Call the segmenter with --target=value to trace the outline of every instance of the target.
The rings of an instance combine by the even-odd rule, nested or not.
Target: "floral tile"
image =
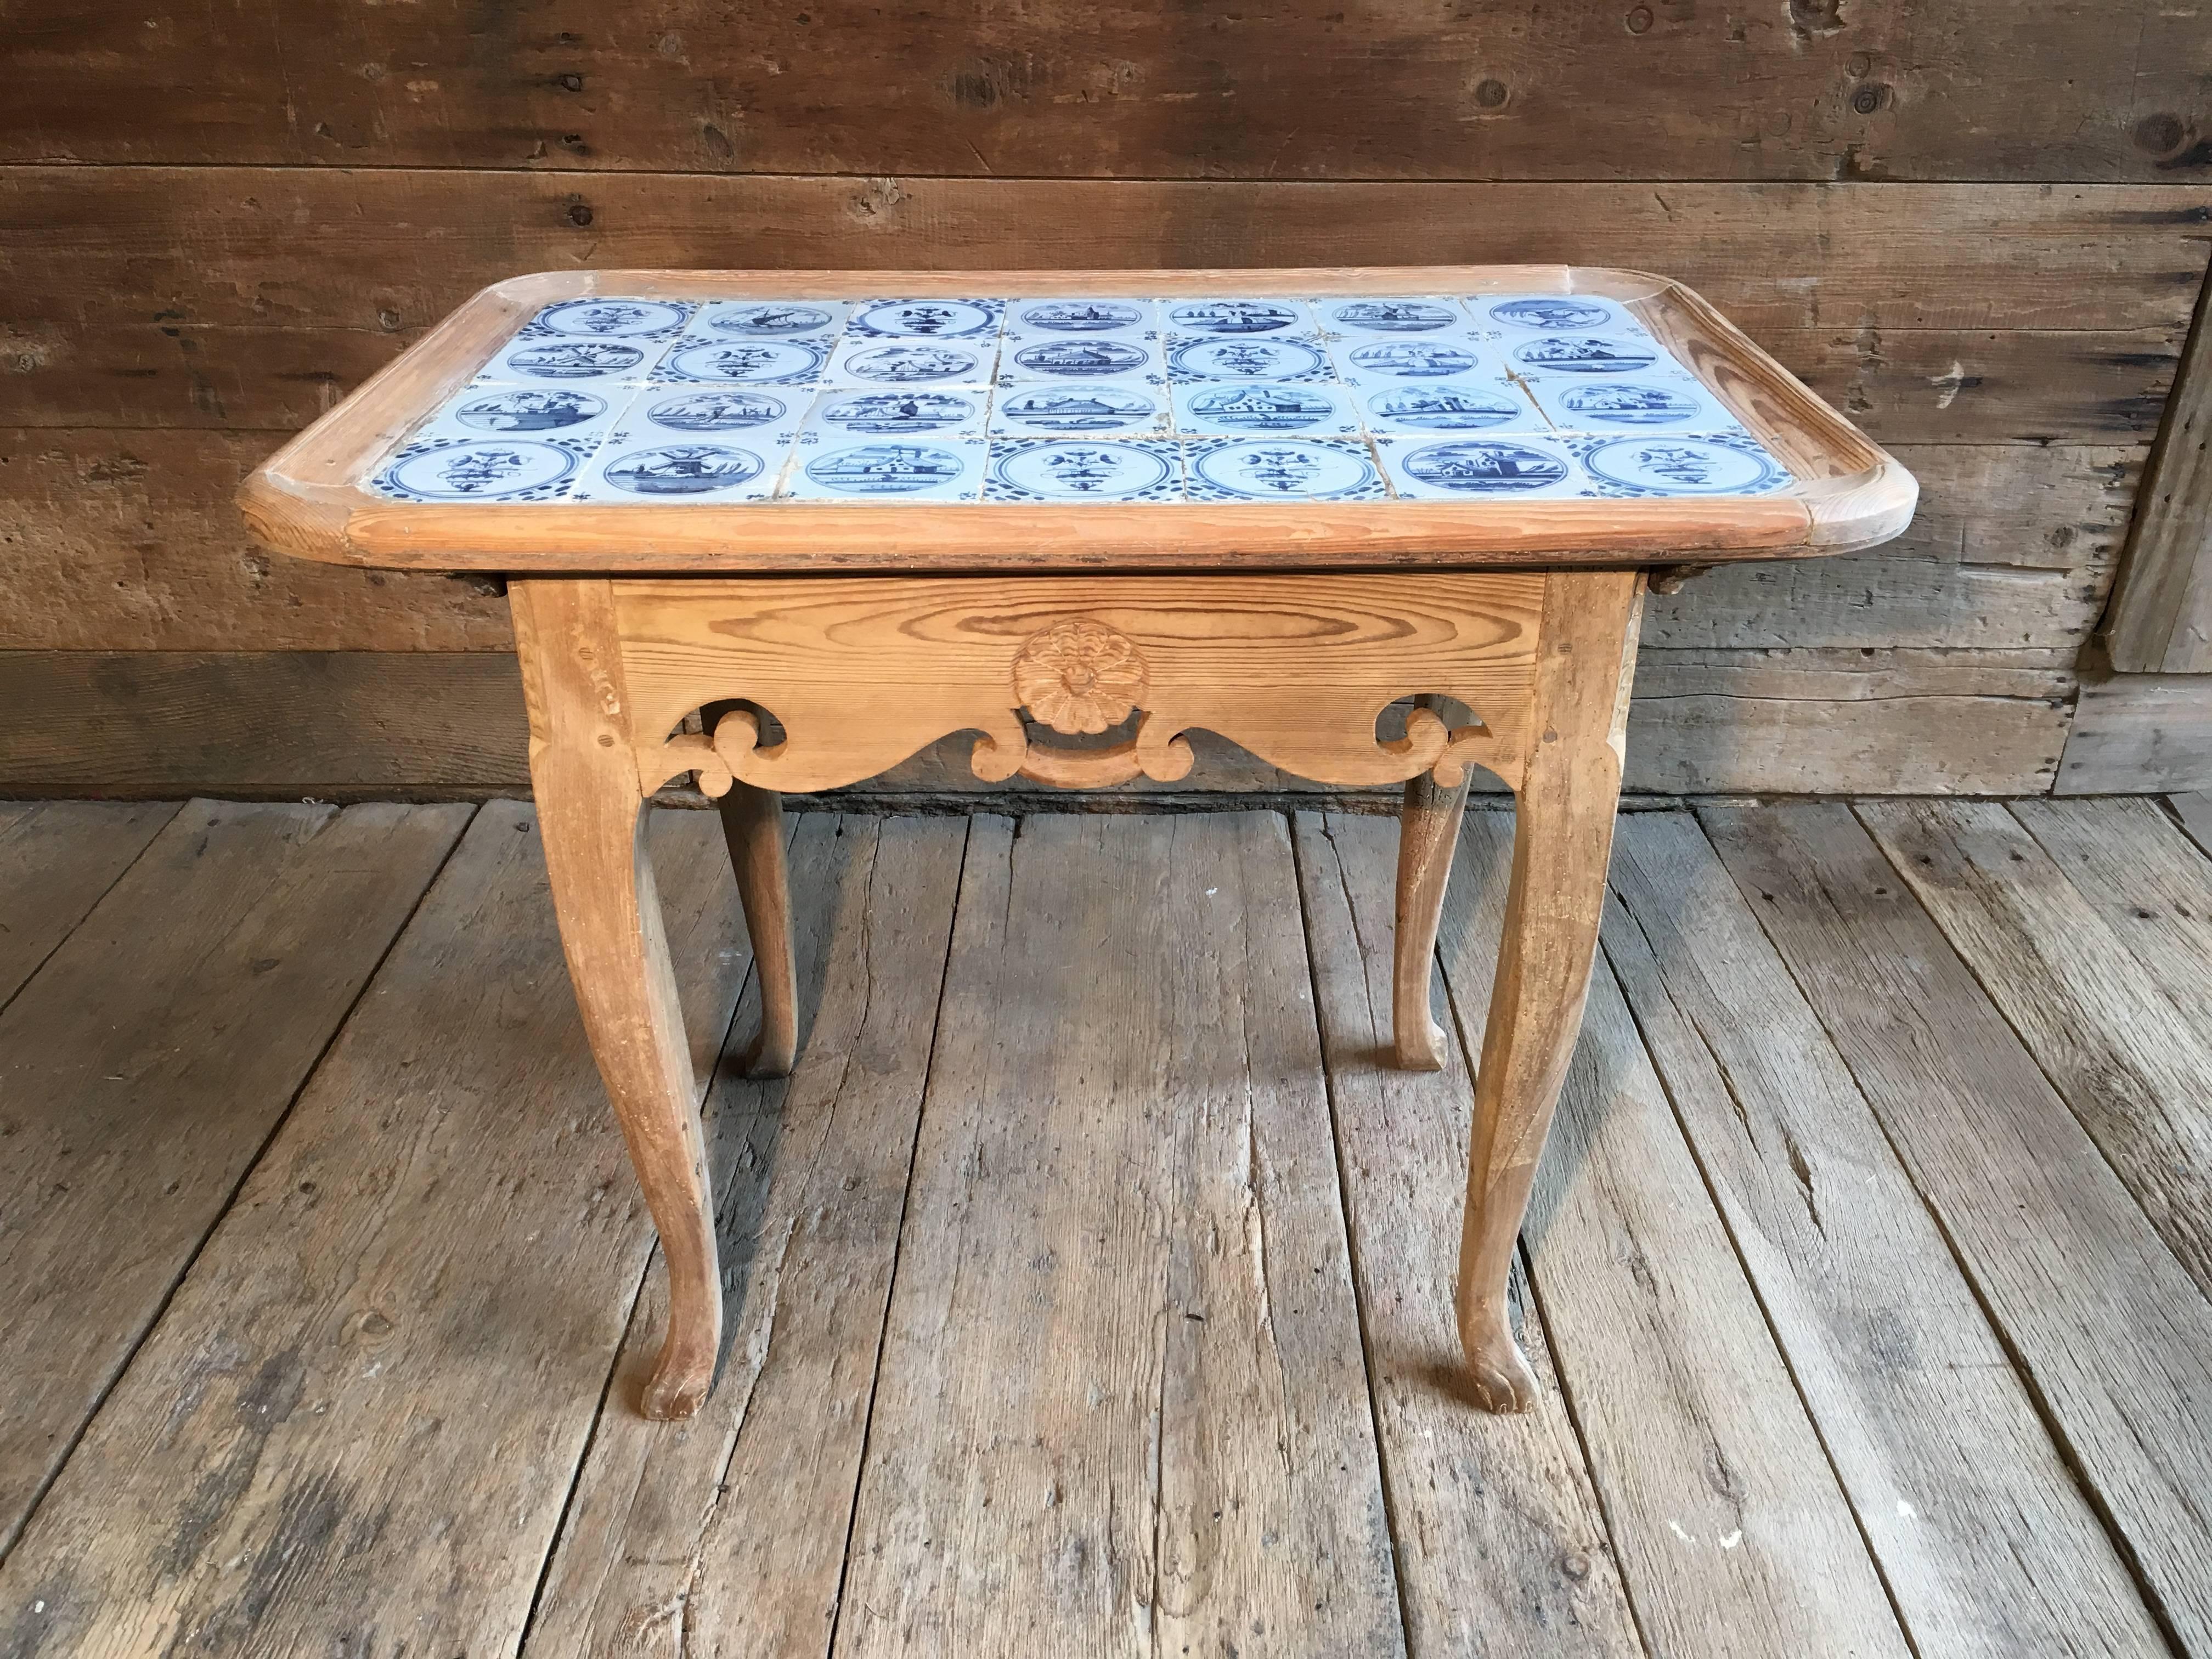
[[[1163,329],[1179,334],[1218,338],[1248,338],[1258,336],[1314,332],[1318,326],[1311,309],[1302,301],[1286,298],[1214,298],[1192,297],[1160,301]]]
[[[594,443],[586,439],[539,437],[494,439],[453,437],[429,439],[405,447],[374,477],[371,485],[378,493],[398,500],[423,502],[543,502],[563,498],[593,452]]]
[[[1660,430],[1699,433],[1743,430],[1740,423],[1701,383],[1686,375],[1656,374],[1632,377],[1532,375],[1523,380],[1528,392],[1556,428],[1564,432],[1644,433]]]
[[[1039,439],[1000,437],[992,440],[984,501],[1042,503],[1179,501],[1183,498],[1182,455],[1173,441],[1133,439]]]
[[[866,337],[977,341],[994,337],[1000,330],[1005,301],[994,298],[866,300],[855,302],[846,325],[849,335]]]
[[[1362,429],[1361,417],[1348,391],[1330,383],[1202,381],[1177,384],[1173,392],[1175,427],[1179,434],[1231,436],[1291,434],[1310,435],[1358,435]]]
[[[1333,296],[1308,301],[1322,331],[1330,335],[1392,337],[1418,337],[1447,331],[1465,332],[1468,320],[1455,300],[1443,296]]]
[[[976,339],[934,340],[912,337],[883,337],[854,334],[849,330],[830,362],[824,378],[835,385],[896,389],[936,386],[985,386],[993,380],[999,343],[995,333]]]
[[[1170,380],[1179,383],[1204,380],[1326,382],[1334,378],[1327,349],[1317,337],[1171,336],[1166,340],[1165,356]]]
[[[1330,348],[1340,378],[1347,384],[1367,387],[1496,375],[1503,367],[1495,352],[1463,334],[1452,336],[1373,337],[1347,336],[1334,342]]]
[[[717,434],[712,441],[650,441],[667,434],[616,434],[604,444],[568,497],[571,501],[643,502],[683,504],[709,504],[767,501],[774,495],[787,452],[785,445],[767,441],[767,434],[727,438]]]
[[[1008,301],[1002,331],[1009,339],[1118,337],[1147,337],[1156,335],[1159,328],[1158,307],[1154,301],[1136,298],[1063,296]]]
[[[1164,433],[1170,428],[1168,398],[1163,388],[1140,381],[1109,380],[1094,382],[1055,380],[1003,383],[994,393],[988,428],[994,436],[1021,437],[1128,435],[1138,436]]]
[[[803,433],[785,471],[778,499],[854,502],[972,501],[980,498],[988,448],[985,439],[958,435],[852,443],[832,441],[826,434]]]
[[[1114,380],[1160,382],[1165,376],[1158,339],[1141,335],[1117,336],[1080,334],[1031,338],[1008,336],[1000,347],[999,368],[1001,384],[1045,380],[1075,381]]]
[[[1674,360],[1648,337],[1630,334],[1546,333],[1504,343],[1506,363],[1515,373],[1533,375],[1578,376],[1648,374],[1675,369]]]
[[[667,342],[657,339],[574,339],[543,334],[512,338],[476,375],[469,389],[495,385],[641,383],[667,349]]]
[[[829,360],[829,345],[823,340],[799,338],[776,340],[681,341],[654,368],[653,380],[664,384],[691,383],[796,387],[809,386],[819,380]]]
[[[1471,501],[1537,499],[1580,496],[1594,493],[1564,441],[1518,434],[1510,436],[1437,438],[1381,437],[1373,442],[1395,492],[1404,498]]]
[[[527,337],[586,339],[670,339],[683,331],[696,308],[694,301],[596,295],[559,301],[541,308],[519,332]]]
[[[763,340],[806,337],[822,340],[840,332],[852,307],[850,301],[823,300],[745,300],[714,301],[702,306],[685,332],[693,340]]]
[[[1794,482],[1792,476],[1754,440],[1739,431],[1694,434],[1579,435],[1566,441],[1594,482],[1597,493],[1614,496],[1662,497],[1764,495],[1784,489]]]
[[[1516,339],[1534,333],[1619,332],[1645,333],[1642,325],[1617,301],[1599,296],[1550,295],[1494,295],[1467,296],[1463,301],[1469,314],[1480,325],[1498,326]]]
[[[1390,493],[1364,440],[1336,438],[1189,438],[1182,440],[1188,477],[1187,495],[1194,502],[1386,500]]]
[[[1478,379],[1397,380],[1361,388],[1354,393],[1368,431],[1377,434],[1442,434],[1483,432],[1550,434],[1550,423],[1521,386],[1510,380]]]

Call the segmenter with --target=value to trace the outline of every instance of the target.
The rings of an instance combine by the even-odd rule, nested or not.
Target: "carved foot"
[[[1468,1369],[1468,1379],[1476,1401],[1484,1411],[1503,1414],[1530,1410],[1536,1401],[1538,1385],[1531,1367],[1512,1337],[1502,1316],[1484,1311],[1462,1317],[1462,1340]]]
[[[1440,1072],[1445,1065],[1448,1037],[1443,1027],[1431,1017],[1416,1025],[1410,1020],[1401,1023],[1395,1032],[1395,1061],[1400,1069],[1424,1072]]]
[[[777,1026],[765,1022],[744,1050],[738,1061],[738,1074],[749,1079],[768,1079],[789,1076],[795,1065],[795,1032],[785,1026]]]
[[[684,1341],[672,1330],[639,1401],[641,1416],[654,1421],[685,1420],[696,1413],[710,1391],[714,1378],[715,1355],[712,1348],[699,1350],[695,1344]]]

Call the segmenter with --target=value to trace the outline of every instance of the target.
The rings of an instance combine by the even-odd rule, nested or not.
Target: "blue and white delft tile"
[[[1680,372],[1670,356],[1648,337],[1636,334],[1547,333],[1504,343],[1506,363],[1514,373],[1529,375],[1594,377],[1599,375],[1628,376]]]
[[[815,339],[681,341],[658,363],[651,378],[658,384],[690,383],[795,387],[811,386],[821,378],[830,352],[827,341]]]
[[[1463,335],[1402,337],[1347,337],[1334,341],[1330,348],[1340,379],[1349,385],[1367,387],[1493,376],[1501,368],[1493,350]]]
[[[804,434],[785,471],[778,499],[890,504],[915,501],[974,501],[981,495],[988,451],[986,439],[964,436],[934,436],[908,440],[884,440],[860,444],[806,441]]]
[[[1188,500],[1194,501],[1363,501],[1388,499],[1389,491],[1364,440],[1337,438],[1189,438],[1183,439]]]
[[[854,303],[847,322],[847,332],[854,337],[986,341],[999,333],[1005,301],[994,298],[862,300]]]
[[[730,441],[757,450],[780,433],[785,441],[804,416],[815,394],[810,387],[723,385],[687,387],[665,385],[644,388],[620,414],[615,431],[620,437],[640,444],[713,443]]]
[[[1389,296],[1330,296],[1309,301],[1322,330],[1328,335],[1367,337],[1417,337],[1443,332],[1465,332],[1468,321],[1454,299],[1431,295],[1393,295]]]
[[[524,336],[587,339],[667,340],[682,332],[696,308],[692,301],[613,296],[598,296],[559,301],[540,309],[519,332]]]
[[[1001,343],[998,362],[1000,384],[1049,380],[1066,381],[1121,380],[1161,381],[1165,378],[1158,340],[1145,336],[1096,336],[1070,335],[1033,338],[1008,336]]]
[[[1147,338],[1157,335],[1159,326],[1158,306],[1151,300],[1118,297],[1061,296],[1006,301],[1002,331],[1008,339],[1034,340],[1100,337]]]
[[[1646,434],[1656,431],[1700,433],[1743,430],[1740,423],[1703,384],[1690,377],[1663,374],[1616,378],[1605,375],[1585,377],[1550,375],[1525,377],[1527,389],[1558,429],[1571,433]]]
[[[982,386],[989,385],[995,369],[999,340],[994,333],[975,339],[927,340],[854,335],[849,331],[832,356],[824,377],[829,384],[892,390],[930,386]]]
[[[1468,434],[1490,432],[1549,434],[1551,425],[1522,389],[1511,380],[1476,379],[1400,380],[1363,389],[1356,393],[1369,432],[1378,434]]]
[[[1766,495],[1789,487],[1795,480],[1782,465],[1747,434],[1725,432],[1697,434],[1578,435],[1567,441],[1594,483],[1596,493],[1621,497],[1664,497]]]
[[[987,502],[1073,503],[1091,502],[1177,501],[1183,500],[1183,468],[1180,449],[1171,440],[998,438],[992,441],[984,499]]]
[[[842,386],[821,392],[805,418],[805,430],[819,434],[822,442],[848,444],[885,438],[912,439],[933,434],[982,436],[987,428],[990,392],[981,387],[956,388],[921,386],[890,389]]]
[[[1054,380],[1004,382],[994,393],[988,428],[993,436],[1018,437],[1142,436],[1166,433],[1170,428],[1167,395],[1163,388],[1140,381],[1116,380],[1096,382]]]
[[[409,439],[410,444],[447,437],[481,441],[489,438],[559,437],[595,443],[615,423],[633,388],[549,384],[531,386],[489,386],[464,390]]]
[[[610,439],[567,497],[569,501],[673,504],[724,504],[768,501],[774,495],[787,452],[783,446],[765,441],[765,434],[749,438],[716,435],[710,441],[682,442],[629,442],[634,434],[623,434]]]
[[[1203,381],[1178,384],[1173,390],[1175,428],[1182,434],[1243,436],[1297,434],[1313,436],[1357,435],[1363,430],[1359,414],[1346,388],[1326,382],[1268,382],[1236,383]]]
[[[1273,335],[1312,333],[1319,327],[1310,307],[1298,300],[1284,297],[1184,297],[1159,301],[1162,330],[1171,333],[1218,338],[1248,338]]]
[[[1437,438],[1388,437],[1373,440],[1395,492],[1401,497],[1470,501],[1577,497],[1594,493],[1564,441],[1517,433],[1512,435]]]
[[[617,385],[641,383],[667,348],[665,342],[653,339],[580,339],[540,335],[510,340],[472,380],[470,391],[483,386],[565,384]]]
[[[1549,295],[1495,295],[1465,296],[1463,302],[1471,316],[1481,325],[1501,327],[1510,337],[1521,338],[1537,333],[1622,332],[1645,334],[1643,326],[1619,301],[1601,296]]]
[[[590,441],[557,438],[497,439],[449,437],[409,444],[380,469],[371,482],[377,493],[398,500],[422,502],[541,502],[563,499],[594,449]]]
[[[1328,381],[1335,379],[1325,345],[1316,337],[1229,336],[1169,336],[1164,349],[1169,379],[1177,384],[1198,381]]]
[[[702,306],[685,331],[688,340],[732,340],[750,341],[799,338],[823,340],[835,337],[842,328],[852,302],[830,300],[720,300]]]

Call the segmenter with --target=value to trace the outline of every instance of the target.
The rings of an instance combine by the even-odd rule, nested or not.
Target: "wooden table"
[[[1602,908],[1639,611],[1646,586],[1722,561],[1805,557],[1873,546],[1904,529],[1917,497],[1911,477],[1689,290],[1627,270],[1533,266],[1242,271],[879,273],[577,271],[520,277],[482,292],[252,476],[239,498],[257,535],[288,554],[367,567],[495,573],[507,578],[530,718],[532,772],[562,938],[590,1038],[661,1237],[671,1282],[670,1330],[641,1407],[648,1417],[688,1416],[712,1385],[722,1310],[696,1095],[642,833],[641,803],[684,773],[719,799],[762,981],[763,1025],[746,1057],[756,1076],[791,1069],[798,1022],[779,793],[828,790],[874,775],[947,734],[972,729],[975,774],[1073,788],[1186,776],[1202,727],[1301,777],[1341,786],[1404,782],[1395,944],[1395,1060],[1411,1068],[1441,1065],[1429,969],[1470,763],[1510,786],[1518,808],[1505,937],[1480,1058],[1456,1309],[1478,1395],[1493,1410],[1524,1408],[1535,1385],[1507,1327],[1505,1280],[1534,1170],[1578,1027]]]

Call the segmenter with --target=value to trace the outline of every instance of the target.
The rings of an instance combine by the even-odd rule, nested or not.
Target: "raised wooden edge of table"
[[[1528,265],[1175,270],[557,271],[515,277],[482,290],[249,476],[237,499],[253,533],[276,550],[325,562],[375,567],[512,573],[932,571],[1416,568],[1605,566],[1814,556],[1870,546],[1895,537],[1910,520],[1917,496],[1912,476],[1692,291],[1665,277],[1610,268]],[[844,298],[873,294],[1015,295],[1141,291],[1158,293],[1550,293],[1613,297],[1636,314],[1800,480],[1789,490],[1762,497],[1503,502],[1409,501],[1228,505],[734,505],[405,504],[371,494],[365,479],[399,440],[474,375],[526,317],[549,301],[601,293],[669,297]]]

